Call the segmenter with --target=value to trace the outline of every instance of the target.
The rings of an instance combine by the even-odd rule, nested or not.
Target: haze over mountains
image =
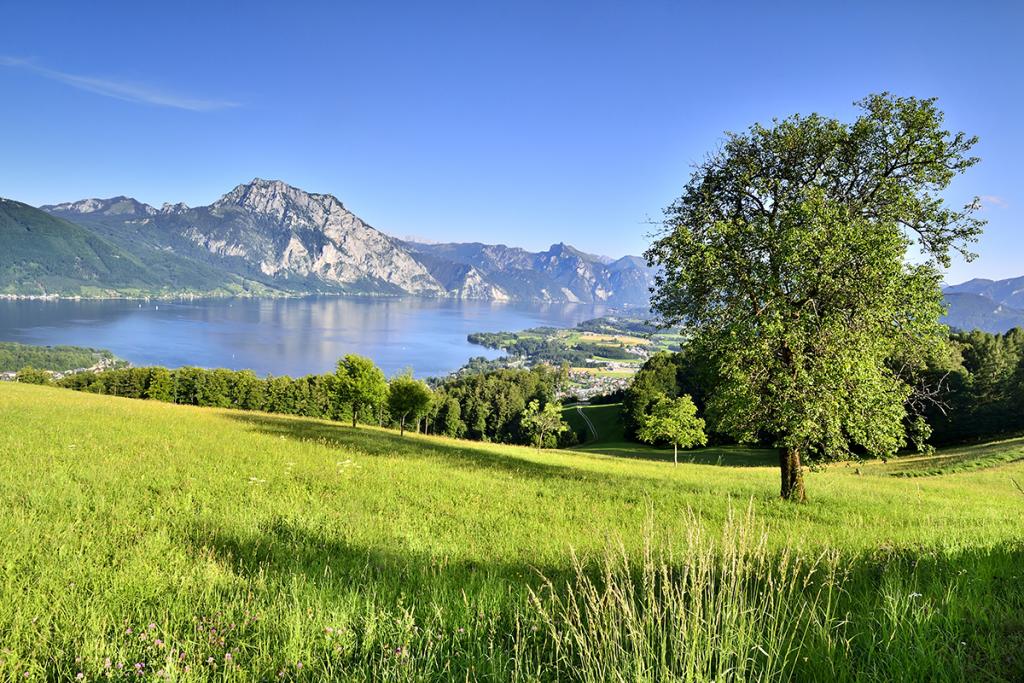
[[[639,257],[614,260],[590,255],[560,243],[539,254],[504,245],[470,244],[424,244],[398,240],[366,224],[332,195],[310,193],[276,180],[255,179],[232,190],[209,206],[189,207],[183,204],[165,204],[160,209],[123,196],[106,199],[88,199],[36,208],[15,202],[5,201],[8,228],[24,247],[21,267],[0,272],[0,293],[24,295],[57,295],[204,294],[342,293],[382,295],[417,295],[507,301],[604,303],[616,305],[646,305],[653,273]],[[104,256],[96,264],[71,262],[87,236]],[[46,225],[53,237],[33,252],[30,234],[40,234],[32,225]],[[71,241],[59,245],[62,230]],[[67,256],[55,262],[53,252]]]
[[[949,309],[945,322],[953,327],[965,330],[980,329],[991,332],[1004,332],[1014,327],[1024,327],[1024,276],[1002,280],[974,279],[961,284],[945,287],[944,292]]]

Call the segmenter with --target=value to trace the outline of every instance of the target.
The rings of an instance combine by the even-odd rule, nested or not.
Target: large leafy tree
[[[388,395],[388,387],[384,373],[368,358],[353,354],[347,354],[337,365],[335,388],[338,403],[351,405],[352,426],[356,428],[359,411],[364,408],[375,408],[383,405]]]
[[[972,258],[966,247],[979,236],[983,222],[974,217],[977,200],[960,209],[947,206],[941,195],[952,179],[978,161],[968,154],[977,139],[945,130],[934,100],[878,94],[858,102],[862,114],[849,124],[818,115],[794,116],[727,137],[722,147],[695,170],[681,197],[666,210],[664,231],[645,255],[660,268],[652,304],[668,324],[685,323],[697,348],[713,361],[718,382],[707,408],[715,429],[745,440],[768,436],[779,446],[783,498],[804,499],[802,467],[806,459],[843,457],[855,451],[889,455],[906,443],[905,421],[913,371],[943,342],[940,268],[949,265],[953,250]]]

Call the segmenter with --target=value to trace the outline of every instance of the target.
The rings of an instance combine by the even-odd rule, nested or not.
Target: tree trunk
[[[356,429],[357,423],[357,408],[355,404],[353,404],[352,409],[352,427]]]
[[[779,450],[781,481],[781,497],[785,500],[790,500],[796,502],[804,502],[806,498],[804,486],[802,466],[799,450],[792,448],[783,448]]]
[[[678,445],[675,443],[673,443],[674,449],[674,465],[678,465]]]
[[[404,436],[404,432],[405,416],[402,416],[400,420],[400,436]]]

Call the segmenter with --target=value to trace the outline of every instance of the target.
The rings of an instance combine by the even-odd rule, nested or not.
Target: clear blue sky
[[[950,126],[979,135],[982,164],[956,184],[949,196],[958,201],[982,194],[990,223],[976,263],[955,265],[946,280],[1024,275],[1024,142],[1024,2],[882,2],[438,2],[225,3],[5,2],[0,35],[0,195],[36,204],[123,193],[157,205],[166,201],[204,204],[255,176],[283,179],[306,189],[334,193],[362,218],[391,234],[437,240],[502,242],[537,249],[562,240],[585,250],[615,256],[644,250],[650,221],[678,194],[693,164],[720,141],[722,132],[798,111],[850,117],[852,101],[875,90],[939,98]]]

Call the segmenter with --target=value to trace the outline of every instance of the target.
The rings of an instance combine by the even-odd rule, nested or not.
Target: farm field
[[[831,467],[807,474],[808,504],[779,502],[774,453],[753,449],[702,449],[676,468],[661,453],[624,442],[613,405],[584,407],[599,436],[575,451],[549,451],[396,433],[317,420],[170,405],[5,383],[0,393],[0,680],[198,680],[684,680],[763,680],[1019,680],[1024,674],[1024,494],[1024,438],[941,452],[927,458]]]

